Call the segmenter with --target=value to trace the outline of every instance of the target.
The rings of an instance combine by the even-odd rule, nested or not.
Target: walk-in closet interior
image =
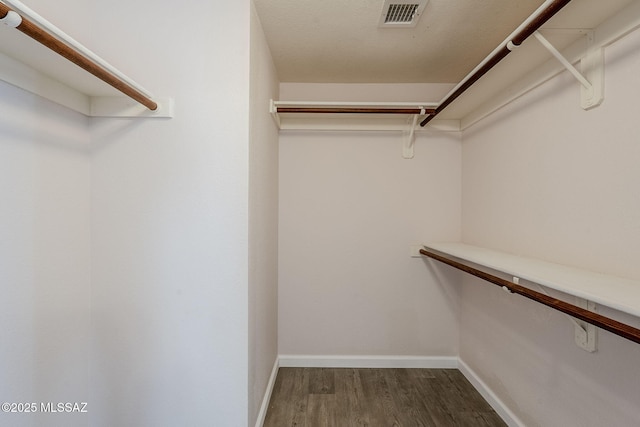
[[[480,413],[416,415],[424,425],[469,425],[481,418],[512,426],[640,426],[640,140],[637,124],[640,76],[640,0],[320,0],[185,0],[179,3],[147,0],[0,0],[0,425],[20,427],[263,426],[273,397],[306,384],[293,410],[276,414],[277,424],[300,425],[296,412],[314,409],[308,425],[373,425],[371,413],[338,420],[323,401],[384,415],[383,425],[414,425],[406,401],[443,400],[435,381],[472,387],[452,399]],[[343,385],[367,383],[362,390],[382,390],[381,406],[345,392]]]

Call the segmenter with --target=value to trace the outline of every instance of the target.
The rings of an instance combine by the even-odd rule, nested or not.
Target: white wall
[[[457,133],[420,133],[417,138],[415,159],[402,159],[401,133],[367,132],[301,132],[285,131],[280,136],[280,170],[279,353],[303,355],[452,356],[457,355],[457,288],[443,283],[444,278],[431,276],[424,260],[409,257],[409,246],[425,241],[459,239],[460,215],[460,139]],[[307,90],[317,94],[332,90],[287,85],[280,93],[294,100],[294,92],[304,89],[298,99],[309,100]],[[358,87],[354,87],[352,98],[357,99]]]
[[[3,353],[3,401],[89,401],[90,425],[245,425],[254,419],[276,356],[277,212],[277,132],[267,112],[268,101],[279,89],[262,33],[254,17],[252,146],[249,154],[249,71],[250,1],[221,6],[194,1],[177,8],[146,1],[116,4],[81,4],[68,0],[56,10],[46,4],[29,4],[156,93],[176,98],[177,114],[173,120],[98,119],[90,121],[3,86],[3,159],[3,209],[2,282],[15,294],[4,300],[6,324],[16,325],[4,339],[17,342]],[[73,421],[87,426],[87,416],[75,417]],[[90,175],[88,143],[92,139]],[[249,226],[253,243],[249,260]],[[176,26],[174,22],[189,22],[189,26]],[[25,426],[38,419],[24,418]],[[254,188],[249,195],[249,178]]]
[[[89,260],[89,142],[88,123],[84,117],[0,82],[0,293],[0,341],[0,402],[23,402],[42,402],[86,402],[88,398],[88,370],[90,281]],[[25,426],[51,425],[53,421],[70,426],[86,425],[87,415],[0,413],[0,425]]]
[[[91,426],[164,426],[209,425],[238,427],[247,424],[248,388],[248,193],[250,1],[208,2],[193,0],[178,3],[117,0],[113,2],[92,2],[91,13],[94,49],[124,68],[157,94],[176,98],[176,116],[169,120],[101,119],[92,123],[92,221],[93,237],[92,338],[90,380]]]
[[[277,311],[278,199],[278,130],[269,113],[269,99],[277,99],[279,89],[277,75],[261,25],[252,2],[251,39],[251,129],[249,151],[249,366],[249,424],[254,426],[278,352],[277,345]]]
[[[636,103],[640,92],[637,76],[640,72],[639,31],[606,49],[606,97],[603,105],[587,112],[580,109],[578,84],[564,73],[463,134],[463,238],[465,242],[606,273],[640,279],[640,266],[636,260],[640,251],[640,177]],[[566,318],[548,309],[471,278],[466,278],[461,301],[461,357],[527,426],[627,426],[640,424],[640,372],[637,368],[640,346],[599,330],[599,351],[590,355],[573,345],[573,327]],[[601,308],[603,314],[619,317],[638,327],[640,320]]]
[[[55,3],[33,0],[29,5],[158,95],[175,97],[176,117],[170,120],[104,119],[90,120],[0,83],[1,238],[0,257],[2,338],[0,392],[3,402],[88,402],[89,415],[56,416],[0,414],[0,425],[35,426],[52,424],[106,426],[247,425],[254,417],[276,354],[276,237],[277,189],[277,135],[265,109],[257,109],[251,120],[254,131],[251,177],[257,188],[249,195],[249,110],[251,13],[249,0],[221,5],[196,1],[181,2],[180,7],[148,1],[104,3],[69,0]],[[255,74],[253,100],[259,103],[277,89],[272,70],[270,86],[261,87],[263,75]],[[251,261],[252,291],[249,295],[249,202],[252,210],[251,232],[256,241]],[[259,66],[269,66],[263,41],[258,36],[255,60]],[[248,307],[251,295],[252,324],[250,336]],[[259,251],[268,248],[272,254],[263,259]]]

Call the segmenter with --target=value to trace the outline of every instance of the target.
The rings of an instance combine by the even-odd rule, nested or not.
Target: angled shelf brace
[[[597,328],[593,325],[587,322],[578,319],[566,313],[563,313],[568,320],[574,325],[574,339],[577,346],[591,353],[597,351]],[[583,298],[575,297],[577,307],[588,310],[592,312],[596,312],[596,304],[593,302]],[[549,294],[541,284],[534,283],[540,292],[545,295],[549,296]],[[514,276],[512,281],[516,284],[520,284],[520,278],[515,276]]]
[[[593,108],[601,104],[604,99],[604,56],[602,48],[596,49],[591,48],[594,37],[591,31],[587,34],[589,47],[585,56],[581,61],[582,69],[588,71],[589,79],[573,66],[573,64],[568,60],[538,31],[533,34],[537,40],[576,78],[581,85],[581,107],[586,110]]]
[[[124,102],[114,97],[97,97],[88,111],[79,111],[91,116],[116,117],[173,117],[173,104],[171,100],[167,99],[160,103],[153,99],[152,95],[138,84],[123,74],[91,51],[17,0],[1,0],[0,5],[0,22],[23,33],[86,71],[116,89],[147,109],[136,108],[131,102]],[[26,79],[16,76],[17,72],[7,78],[3,73],[3,79],[8,82],[31,92],[41,95],[41,91]]]

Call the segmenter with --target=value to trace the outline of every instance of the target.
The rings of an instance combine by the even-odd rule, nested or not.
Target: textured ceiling
[[[430,83],[457,82],[463,77],[541,4],[543,0],[430,0],[415,28],[379,28],[378,24],[383,6],[384,0],[253,0],[264,28],[281,81],[286,82],[397,83]]]
[[[384,0],[254,0],[281,82],[350,83],[457,83],[542,4],[544,0],[430,0],[427,5],[416,27],[401,29],[378,28],[378,24]],[[600,22],[613,11],[634,0],[573,0],[551,23],[557,28],[589,28]]]

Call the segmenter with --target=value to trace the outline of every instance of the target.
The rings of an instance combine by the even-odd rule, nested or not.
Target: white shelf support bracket
[[[586,110],[599,106],[604,101],[604,87],[605,83],[604,78],[604,47],[595,47],[595,37],[593,31],[589,31],[587,35],[587,51],[585,55],[581,60],[581,69],[585,76],[592,84],[591,89],[581,87],[581,107]]]
[[[574,339],[577,346],[591,353],[597,351],[597,327],[589,323],[577,319],[565,313],[566,318],[574,325]],[[576,306],[595,312],[596,310],[596,303],[577,297],[576,298]],[[539,291],[545,295],[549,295],[543,287],[537,284]]]
[[[420,107],[422,113],[413,115],[413,117],[409,117],[407,123],[409,126],[408,130],[403,131],[403,150],[402,155],[404,159],[413,159],[415,152],[415,131],[418,121],[419,116],[426,114],[424,107]]]
[[[592,49],[593,39],[593,31],[588,32],[588,47],[586,55],[581,61],[581,66],[587,76],[584,75],[575,67],[538,31],[533,34],[537,40],[576,78],[581,85],[581,108],[588,110],[601,104],[604,98],[603,94],[604,78],[604,55],[602,49]]]
[[[278,115],[277,108],[273,99],[271,99],[270,102],[269,111],[279,130],[280,128],[281,130],[281,125],[280,116]]]
[[[579,347],[590,353],[597,351],[597,327],[586,322],[572,318],[576,324],[575,327],[575,344]],[[576,297],[576,305],[578,306],[594,312],[596,311],[596,305],[594,302],[584,299]]]

